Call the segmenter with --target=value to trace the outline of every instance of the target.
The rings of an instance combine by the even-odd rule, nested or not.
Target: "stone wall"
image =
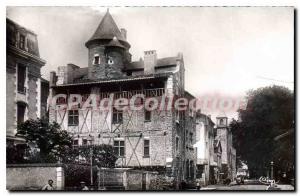
[[[7,165],[6,172],[6,186],[7,190],[41,190],[43,186],[47,184],[49,179],[53,179],[55,190],[64,190],[64,171],[62,166],[57,164],[15,164],[13,165]]]
[[[109,189],[109,187],[124,186],[122,187],[126,190],[149,190],[151,180],[153,180],[157,178],[158,173],[156,172],[139,170],[135,170],[127,168],[120,168],[116,169],[102,169],[98,170],[98,189],[105,188]]]

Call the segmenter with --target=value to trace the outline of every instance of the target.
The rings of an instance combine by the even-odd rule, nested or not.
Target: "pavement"
[[[260,191],[265,190],[267,189],[267,185],[264,185],[258,182],[253,180],[248,180],[250,181],[245,181],[245,184],[241,184],[239,185],[234,182],[233,182],[229,185],[218,184],[216,185],[209,185],[201,188],[200,190],[208,191],[212,190],[225,190],[223,191],[229,190],[227,191],[236,190],[262,190]],[[293,186],[288,184],[280,184],[276,186],[281,190],[291,191],[295,190]]]

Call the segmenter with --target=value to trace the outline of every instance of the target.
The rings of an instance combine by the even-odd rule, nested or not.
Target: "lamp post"
[[[270,163],[270,179],[273,180],[274,179],[274,175],[273,170],[274,163],[272,160]]]
[[[90,149],[90,174],[91,188],[93,185],[93,147],[91,144]]]
[[[93,142],[93,138],[94,140],[93,136],[89,135],[89,139],[90,143],[89,145],[90,153],[90,180],[91,184],[90,182],[91,188],[93,185],[93,146],[94,148]]]

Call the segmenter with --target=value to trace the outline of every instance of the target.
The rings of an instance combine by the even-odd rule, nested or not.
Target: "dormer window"
[[[94,60],[93,64],[100,64],[100,58],[98,54],[95,54],[94,56]]]
[[[108,59],[108,64],[111,65],[114,63],[113,59],[111,58]]]
[[[21,49],[25,49],[25,36],[21,34],[20,36],[19,45],[20,50]]]

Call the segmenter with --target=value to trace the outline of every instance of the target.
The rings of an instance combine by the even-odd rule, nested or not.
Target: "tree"
[[[76,187],[81,180],[89,184],[91,177],[91,170],[92,168],[93,180],[96,183],[97,175],[97,171],[98,171],[96,166],[100,167],[113,168],[115,165],[117,158],[114,153],[111,145],[102,144],[100,145],[95,145],[81,146],[67,149],[64,153],[66,154],[62,157],[62,162],[65,163],[66,187],[74,188],[71,190],[75,190],[74,187]],[[91,168],[91,159],[93,163]]]
[[[27,143],[34,143],[39,149],[40,162],[56,162],[62,158],[63,154],[67,149],[71,148],[72,143],[72,139],[70,135],[65,130],[61,130],[60,125],[55,122],[49,123],[48,119],[37,119],[36,120],[30,119],[18,125],[17,130],[17,135],[21,136],[25,138]]]
[[[275,137],[288,131],[293,128],[294,118],[294,94],[287,88],[279,86],[270,86],[272,87],[267,87],[249,91],[247,95],[248,104],[246,110],[239,110],[239,121],[234,121],[230,124],[233,135],[233,141],[235,142],[238,156],[248,165],[250,171],[258,176],[261,175],[265,175],[269,167],[271,161],[274,161],[276,166],[280,167],[279,158],[282,162],[283,160],[293,163],[293,155],[294,153],[292,148],[288,148],[285,143],[278,144],[274,139]]]
[[[97,165],[99,167],[105,167],[110,168],[114,167],[117,160],[117,156],[115,155],[113,151],[113,147],[110,145],[104,144],[99,145],[83,146],[82,146],[70,149],[67,149],[64,153],[62,160],[63,163],[85,163],[90,164],[91,157],[92,157],[93,165]]]

